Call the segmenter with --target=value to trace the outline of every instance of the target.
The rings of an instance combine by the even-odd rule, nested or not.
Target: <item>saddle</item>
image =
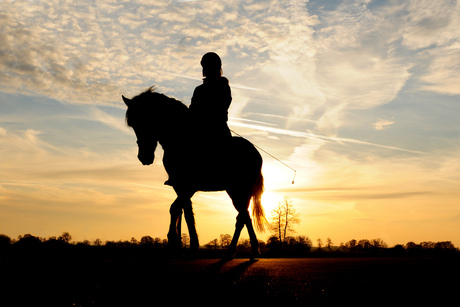
[[[231,182],[231,150],[230,142],[213,142],[213,144],[200,145],[199,150],[193,150],[194,154],[186,161],[189,162],[173,174],[169,173],[170,178],[163,184],[175,187],[182,186],[202,191],[210,191],[225,190]]]

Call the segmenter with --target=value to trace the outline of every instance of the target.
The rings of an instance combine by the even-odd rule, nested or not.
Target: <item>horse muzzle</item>
[[[138,158],[140,162],[144,165],[148,165],[147,166],[152,164],[154,160],[154,156],[149,157],[142,155],[138,155]]]

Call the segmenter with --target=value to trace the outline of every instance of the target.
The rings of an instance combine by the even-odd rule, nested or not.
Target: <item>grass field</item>
[[[245,258],[224,262],[217,259],[191,259],[158,257],[145,253],[114,250],[101,253],[70,250],[42,253],[26,252],[0,258],[1,280],[1,306],[179,306],[183,304],[201,304],[198,306],[237,305],[250,306],[255,305],[280,306],[443,306],[442,302],[458,301],[460,262],[458,257],[387,257],[297,258],[263,258],[253,262]]]

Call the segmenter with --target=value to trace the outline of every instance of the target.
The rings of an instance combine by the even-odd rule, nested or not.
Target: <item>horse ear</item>
[[[122,98],[126,105],[129,107],[131,103],[131,100],[122,95]]]

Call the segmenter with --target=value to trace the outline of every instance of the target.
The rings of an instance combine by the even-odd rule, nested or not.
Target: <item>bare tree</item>
[[[211,241],[205,245],[205,246],[209,248],[212,248],[216,249],[218,247],[219,243],[218,244],[218,239],[215,239]]]
[[[227,248],[230,244],[232,240],[232,236],[228,234],[221,234],[220,237],[220,242],[222,249]]]
[[[299,214],[295,210],[293,207],[292,202],[289,198],[285,197],[283,201],[279,203],[277,207],[272,211],[271,222],[271,228],[273,232],[275,232],[280,242],[284,242],[288,236],[290,234],[294,232],[294,225],[299,224],[300,222]]]
[[[157,248],[161,247],[163,243],[162,244],[162,239],[159,237],[155,237],[154,240],[154,246]]]
[[[332,248],[332,244],[333,244],[331,239],[328,237],[326,240],[326,247],[330,250]]]
[[[102,246],[102,240],[98,238],[93,242],[94,247],[95,246]]]
[[[67,232],[63,232],[61,236],[58,239],[58,240],[67,244],[69,244],[72,238],[72,236]]]
[[[190,245],[190,239],[189,235],[185,234],[187,233],[182,233],[181,239],[182,247],[185,248],[189,247]]]
[[[141,239],[139,244],[143,246],[153,246],[154,242],[154,239],[150,236],[143,236]]]
[[[323,245],[322,240],[323,239],[319,238],[317,240],[318,245],[318,249],[321,250]]]

